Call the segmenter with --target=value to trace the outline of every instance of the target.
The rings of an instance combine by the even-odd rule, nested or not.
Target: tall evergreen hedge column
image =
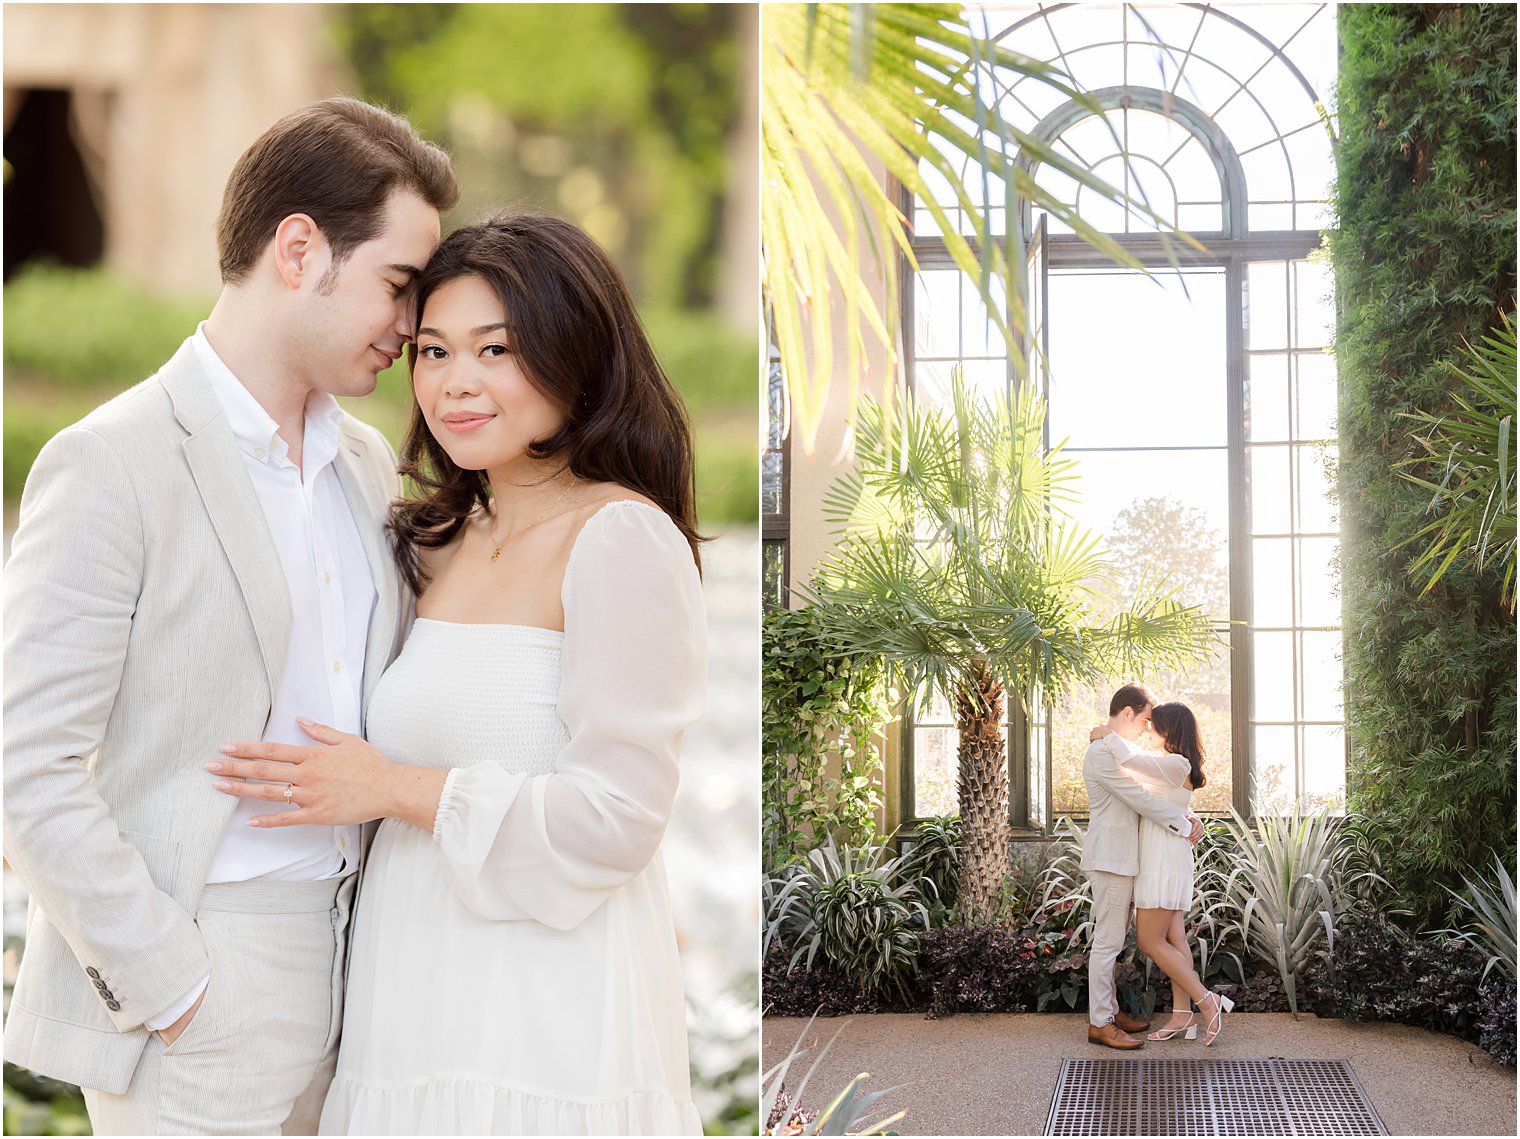
[[[1418,452],[1400,412],[1448,407],[1439,359],[1486,332],[1516,301],[1516,9],[1514,5],[1346,4],[1338,12],[1342,51],[1339,85],[1338,230],[1332,241],[1340,308],[1336,348],[1340,385],[1340,490],[1347,715],[1351,741],[1350,804],[1392,839],[1388,877],[1422,921],[1439,922],[1450,900],[1441,888],[1486,865],[1495,850],[1513,865],[1516,836],[1516,647],[1514,619],[1499,602],[1499,580],[1455,569],[1425,597],[1406,570],[1419,547],[1392,548],[1419,528],[1428,497],[1390,469]]]

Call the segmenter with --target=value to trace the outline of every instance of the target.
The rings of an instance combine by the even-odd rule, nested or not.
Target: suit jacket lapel
[[[174,404],[176,416],[188,434],[182,448],[214,529],[236,577],[250,615],[272,693],[277,690],[287,654],[292,612],[284,571],[242,455],[220,405],[201,370],[188,340],[158,375]]]
[[[368,629],[363,686],[363,706],[366,713],[374,686],[392,659],[400,611],[400,581],[386,541],[384,526],[389,507],[387,490],[364,465],[369,462],[367,443],[344,423],[343,440],[334,463],[340,482],[356,523],[373,576],[377,598]]]

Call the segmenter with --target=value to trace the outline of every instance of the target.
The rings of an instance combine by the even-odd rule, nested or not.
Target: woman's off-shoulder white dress
[[[565,631],[417,619],[404,648],[377,686],[368,715],[368,738],[394,762],[450,769],[432,834],[392,818],[382,822],[367,859],[356,909],[340,1055],[321,1123],[322,1134],[701,1134],[701,1122],[690,1098],[683,980],[659,847],[675,796],[682,734],[700,715],[706,688],[706,631],[700,584],[688,543],[664,512],[638,503],[617,501],[594,513],[575,540],[562,585]]]
[[[1192,845],[1184,837],[1176,835],[1142,815],[1139,821],[1138,873],[1134,883],[1134,907],[1188,911],[1192,904],[1194,868]],[[1192,766],[1184,756],[1136,753],[1121,763],[1124,772],[1143,786],[1145,790],[1184,809],[1189,807],[1192,792],[1187,785]]]

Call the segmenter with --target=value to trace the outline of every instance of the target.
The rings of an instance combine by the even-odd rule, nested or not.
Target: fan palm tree
[[[1517,336],[1512,318],[1501,313],[1499,326],[1476,346],[1465,344],[1461,361],[1441,361],[1455,382],[1449,394],[1456,410],[1438,415],[1423,410],[1406,416],[1425,426],[1425,433],[1412,436],[1426,453],[1400,464],[1402,476],[1433,494],[1426,509],[1439,515],[1406,542],[1426,541],[1425,549],[1410,567],[1412,573],[1428,573],[1427,592],[1459,557],[1468,558],[1479,572],[1494,566],[1502,573],[1501,596],[1512,611],[1515,603],[1516,507],[1515,421],[1517,398]],[[1438,482],[1422,473],[1432,460],[1441,463]]]
[[[844,535],[804,594],[815,608],[821,636],[841,652],[869,654],[884,659],[898,683],[925,707],[936,689],[953,701],[960,736],[958,797],[963,831],[962,912],[968,922],[990,919],[1007,869],[1010,835],[1003,711],[1009,697],[1030,705],[1038,692],[1049,698],[1076,686],[1154,668],[1182,668],[1210,656],[1218,639],[1199,609],[1182,606],[1159,580],[1143,580],[1127,608],[1113,601],[1112,573],[1095,537],[1079,529],[1066,515],[1076,463],[1043,443],[1044,405],[1037,398],[1009,393],[981,401],[956,370],[949,408],[910,400],[898,411],[867,397],[860,405],[854,467],[836,481],[825,499],[825,512]]]
[[[1163,233],[1197,246],[1132,197],[1006,121],[999,110],[1003,90],[1013,76],[1031,76],[1099,113],[1102,109],[1056,68],[1007,49],[974,29],[959,4],[784,4],[764,7],[762,23],[762,247],[767,314],[789,386],[791,426],[810,451],[834,370],[834,316],[843,314],[852,406],[866,346],[873,340],[895,355],[899,250],[913,266],[909,223],[878,174],[877,163],[931,212],[951,257],[976,285],[1018,366],[1027,299],[1021,203],[1046,210],[1117,263],[1140,268],[1131,254],[1078,216],[1073,204],[1052,197],[1016,162],[1019,156],[1060,170],[1097,193],[1159,223]],[[954,204],[938,202],[924,171],[931,170],[954,190]],[[988,220],[993,208],[1003,208],[1007,232],[999,237]],[[866,250],[873,251],[885,292],[864,267]],[[980,193],[968,187],[962,165],[979,174]]]

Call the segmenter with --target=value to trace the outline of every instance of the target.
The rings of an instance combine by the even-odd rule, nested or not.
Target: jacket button
[[[87,967],[86,970],[87,975],[94,979],[100,979],[100,972],[94,967]]]
[[[103,991],[108,988],[107,983],[100,979],[96,979],[92,982],[96,988]]]
[[[107,1000],[107,1007],[112,1011],[120,1011],[121,1006],[116,1000]]]
[[[113,998],[114,994],[107,989],[102,989],[99,995],[109,1003]]]

